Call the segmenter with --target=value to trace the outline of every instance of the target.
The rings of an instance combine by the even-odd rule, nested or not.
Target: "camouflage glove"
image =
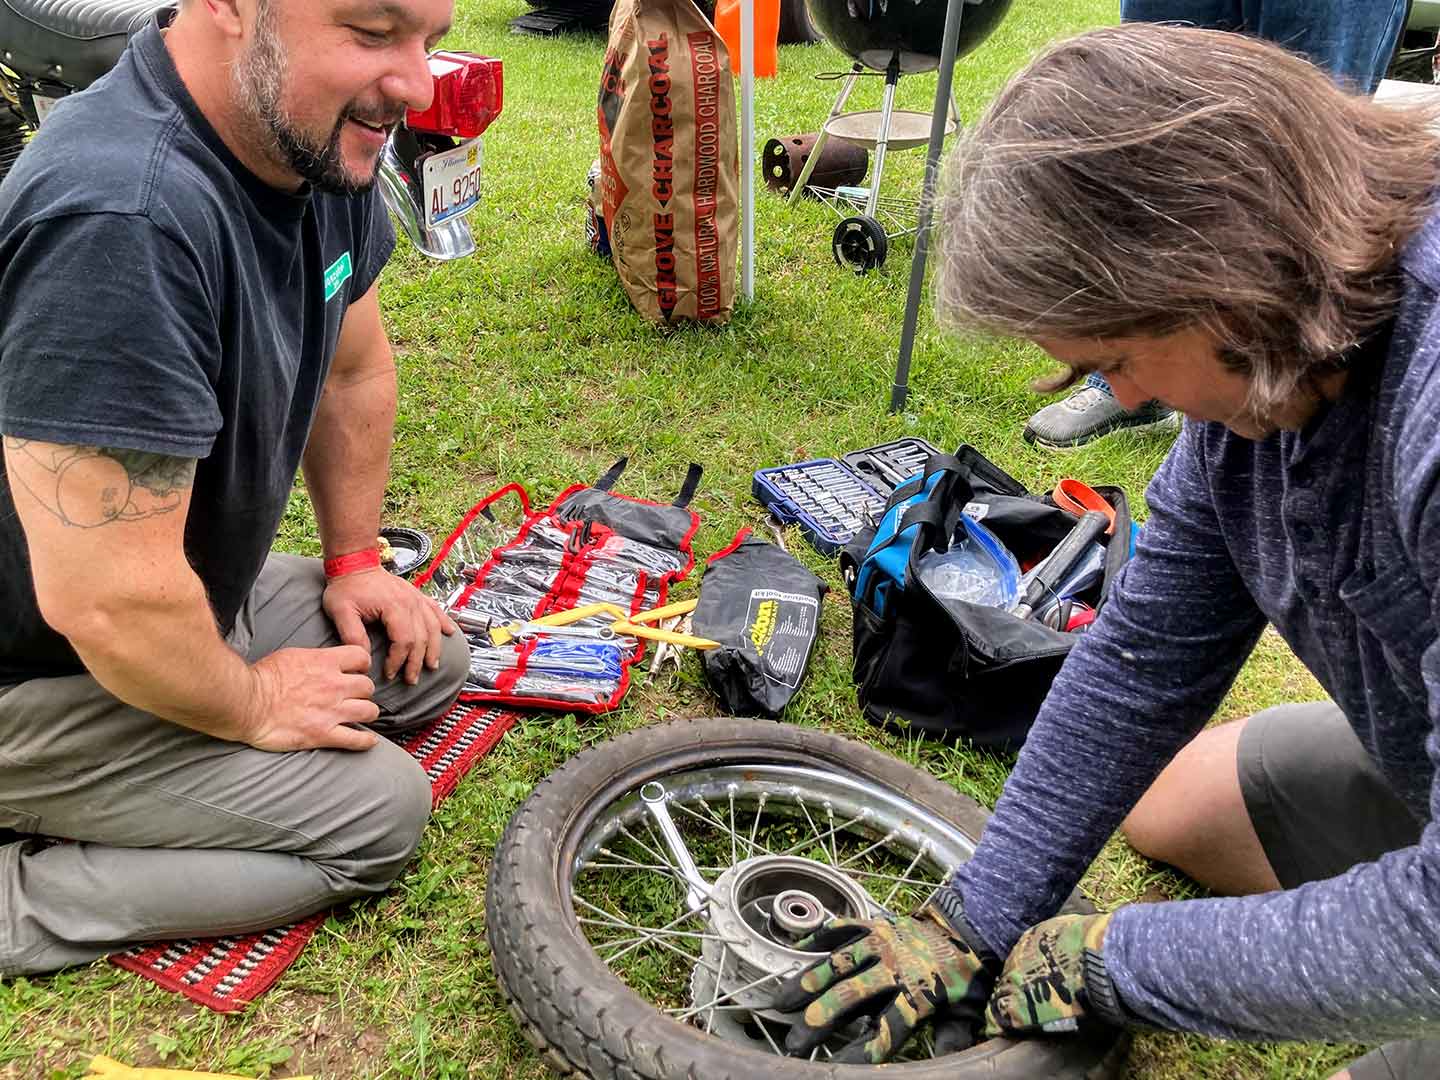
[[[1099,1021],[1119,1026],[1127,1022],[1124,1010],[1107,974],[1102,954],[1103,942],[1111,914],[1094,915],[1064,915],[1041,922],[1023,934],[1008,957],[986,1011],[986,1036],[1020,1036],[1077,1031],[1082,1022]]]
[[[859,1016],[871,1016],[875,1023],[830,1059],[835,1063],[880,1064],[894,1055],[920,1026],[933,1019],[937,1023],[937,1052],[949,1052],[969,1046],[1000,963],[963,919],[958,894],[946,888],[910,916],[862,920],[830,919],[819,931],[797,944],[803,950],[833,950],[831,955],[784,982],[773,1004],[782,1012],[805,1011],[786,1038],[786,1051],[801,1057]]]

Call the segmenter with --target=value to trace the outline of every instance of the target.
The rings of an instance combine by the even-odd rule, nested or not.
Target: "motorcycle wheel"
[[[0,98],[0,182],[9,173],[25,144],[25,138],[28,126],[18,114]]]
[[[779,1057],[787,1024],[767,1004],[777,980],[820,957],[792,945],[827,913],[866,917],[916,906],[972,851],[987,816],[981,807],[930,776],[870,747],[823,732],[764,721],[714,717],[643,728],[589,748],[545,779],[511,818],[494,855],[487,891],[487,932],[499,986],[520,1028],[553,1069],[565,1076],[659,1080],[862,1078],[874,1067],[829,1065],[824,1056],[858,1033],[853,1027],[807,1060]],[[1095,1032],[1080,1038],[983,1042],[961,1053],[935,1058],[929,1034],[913,1040],[899,1062],[883,1067],[899,1080],[1029,1080],[1106,1080],[1117,1075],[1127,1042],[1122,1034]],[[1073,896],[1065,910],[1091,910]]]

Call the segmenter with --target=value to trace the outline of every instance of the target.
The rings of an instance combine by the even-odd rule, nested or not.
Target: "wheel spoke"
[[[737,995],[760,986],[767,982],[786,977],[789,973],[768,973],[742,986],[726,990],[717,987],[718,997],[714,1000],[717,1002],[726,998],[733,998]],[[686,1012],[679,1015],[677,1019],[685,1019],[705,1009],[709,1005],[693,1007]]]
[[[889,844],[897,835],[893,830],[882,838],[837,864],[837,868],[846,868],[851,863],[863,857],[876,849]]]
[[[762,791],[759,796],[756,807],[755,815],[750,832],[749,838],[749,842],[752,849],[756,849],[755,837],[759,824],[767,799],[767,792]],[[764,850],[769,851],[767,845]]]
[[[928,845],[922,843],[912,859],[900,876],[900,880],[894,882],[885,897],[880,903],[881,908],[888,908],[891,901],[901,887],[905,878],[915,867],[928,850]]]
[[[925,888],[933,889],[938,887],[943,882],[943,878],[939,881],[928,881],[867,870],[852,868],[847,868],[847,873],[852,876],[872,878]]]
[[[574,896],[575,902],[597,914],[605,917],[605,920],[593,919],[589,921],[599,924],[609,925],[617,928],[639,933],[645,933],[655,929],[668,930],[687,919],[695,917],[695,913],[686,910],[669,922],[658,928],[638,925],[624,920],[622,916],[604,909],[578,896]],[[577,916],[577,922],[583,917]]]
[[[674,808],[708,825],[715,825],[728,834],[731,838],[732,858],[732,864],[738,861],[738,850],[735,845],[737,841],[751,844],[753,851],[764,851],[764,849],[754,845],[744,836],[738,834],[723,821],[714,811],[707,802],[701,801],[700,805],[706,809],[707,814],[703,815],[677,801],[672,804]]]
[[[672,944],[663,938],[654,938],[649,942],[681,957],[689,963],[698,965],[709,971],[716,976],[717,980],[723,978],[722,972],[713,965],[700,956],[690,954]],[[633,948],[638,946],[626,947]]]
[[[731,861],[732,865],[739,861],[736,843],[738,835],[735,831],[735,784],[730,784],[727,790],[729,813],[729,824],[728,829],[731,839]],[[701,802],[708,808],[710,804]]]
[[[682,957],[688,962],[706,967],[720,977],[719,971],[698,955],[687,953],[667,941],[661,934],[672,929],[677,924],[695,915],[687,909],[669,923],[659,928],[640,927],[618,920],[611,924],[623,929],[637,931],[641,936],[616,953],[601,959],[609,966],[619,959],[645,944],[657,945]],[[574,897],[577,902],[599,914],[614,918],[613,914],[597,907],[580,897]],[[595,948],[598,956],[599,949],[614,943],[607,942]]]
[[[729,940],[718,935],[700,932],[672,930],[663,928],[645,928],[642,934],[651,937],[670,937],[719,942],[723,944],[730,944]],[[619,929],[615,924],[600,920],[578,917],[577,922],[588,925],[604,926]],[[641,939],[637,937],[612,940],[601,944],[596,948],[604,948]]]
[[[755,1025],[762,1033],[772,1049],[778,1057],[783,1057],[787,1056],[776,1043],[770,1033],[763,1017],[756,1016],[754,1019]]]
[[[818,838],[822,840],[829,838],[834,845],[837,834],[866,819],[868,815],[863,811],[842,824],[828,829]],[[806,839],[778,853],[780,855],[792,855],[811,841]],[[838,865],[838,849],[832,852]]]
[[[804,798],[797,793],[796,800],[819,845],[822,856],[831,854],[825,847],[824,836],[814,822]]]
[[[698,912],[704,910],[708,904],[709,888],[706,884],[702,894],[698,888],[698,881],[693,880],[656,850],[634,835],[625,825],[621,824],[618,830],[651,857],[668,868],[675,881],[687,890],[687,896],[692,889],[697,891],[700,902],[692,911]],[[656,841],[657,847],[663,847],[650,829],[648,819],[646,823],[652,839]]]
[[[657,872],[667,877],[673,876],[674,868],[669,866],[641,863],[628,860],[612,863],[604,862],[591,862],[583,864],[580,869],[584,871],[593,870],[641,870]]]

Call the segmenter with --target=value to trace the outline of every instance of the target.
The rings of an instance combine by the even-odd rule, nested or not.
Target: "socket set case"
[[[873,487],[887,495],[902,483],[924,470],[927,460],[941,452],[926,440],[914,437],[906,437],[842,455],[841,461]]]
[[[752,486],[753,495],[783,525],[798,524],[810,544],[823,555],[836,555],[858,531],[877,523],[890,492],[911,476],[922,471],[928,458],[939,451],[923,439],[905,438],[845,454],[841,459],[825,458],[755,471]]]
[[[629,686],[629,670],[645,653],[642,639],[613,633],[614,614],[597,614],[561,627],[528,627],[504,644],[494,644],[490,629],[522,624],[572,608],[603,603],[632,614],[662,605],[671,585],[687,576],[695,565],[692,543],[700,518],[687,508],[702,470],[693,464],[678,497],[669,505],[613,494],[608,490],[626,466],[623,458],[593,485],[577,484],[565,490],[546,509],[534,511],[524,488],[516,483],[502,487],[474,506],[447,539],[417,585],[441,605],[465,633],[470,650],[470,673],[459,699],[599,714],[618,705]],[[521,514],[518,525],[497,520],[493,509],[509,494],[518,498]]]
[[[877,520],[884,507],[886,496],[876,490],[840,461],[829,457],[785,466],[759,470],[753,474],[752,493],[782,525],[798,524],[810,544],[823,555],[836,555],[855,533]]]

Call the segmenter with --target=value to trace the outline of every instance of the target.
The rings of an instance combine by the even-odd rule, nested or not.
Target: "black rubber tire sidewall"
[[[777,1080],[873,1077],[871,1067],[821,1065],[755,1054],[666,1017],[612,975],[577,930],[560,889],[560,873],[584,816],[634,785],[636,777],[658,765],[672,769],[689,758],[713,762],[757,757],[827,765],[886,785],[978,837],[988,815],[980,806],[932,777],[868,746],[823,732],[771,722],[726,717],[673,722],[634,731],[590,748],[547,777],[512,817],[495,852],[487,890],[487,932],[499,985],[524,1033],[556,1071],[603,1080],[751,1080],[760,1075]],[[995,1041],[936,1061],[885,1067],[900,1080],[1032,1080],[1103,1080],[1114,1075],[1124,1039]],[[1090,910],[1073,896],[1066,910]]]
[[[805,0],[780,0],[778,43],[782,45],[818,43],[823,39],[811,22]]]

